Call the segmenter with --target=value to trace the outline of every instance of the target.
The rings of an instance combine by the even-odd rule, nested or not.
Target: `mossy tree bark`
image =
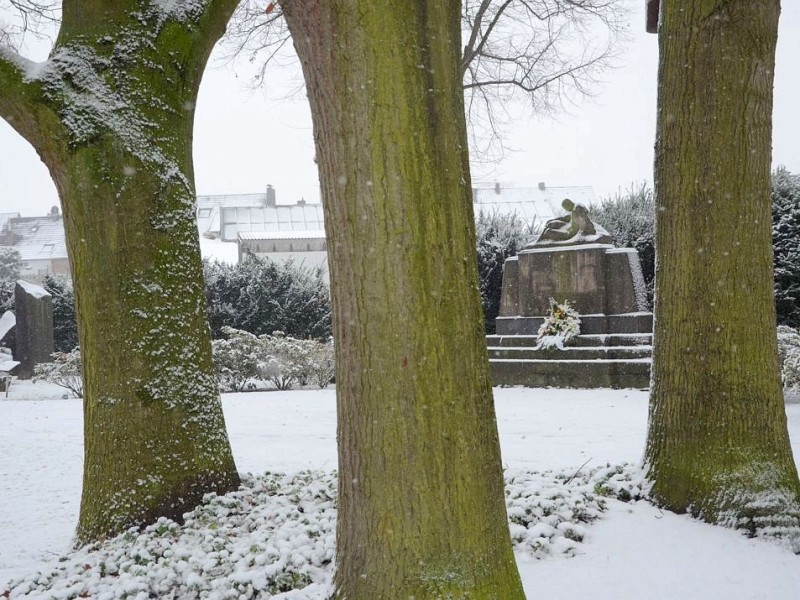
[[[655,168],[657,254],[654,357],[648,438],[645,458],[655,501],[678,512],[689,511],[703,519],[753,531],[798,524],[798,477],[790,448],[777,361],[772,272],[770,181],[772,90],[779,0],[693,0],[661,0],[657,138]]]
[[[74,284],[84,371],[85,461],[78,541],[86,541],[119,533],[130,526],[148,523],[162,516],[178,519],[208,492],[224,493],[239,485],[226,432],[212,360],[202,284],[202,271],[195,221],[191,147],[194,105],[205,64],[235,5],[235,0],[208,0],[172,3],[126,0],[64,0],[61,29],[49,60],[37,66],[6,49],[0,50],[0,114],[35,147],[52,174],[61,199]]]
[[[335,596],[350,600],[384,598],[524,598],[508,533],[500,455],[478,291],[471,193],[460,70],[460,8],[458,0],[317,0],[291,1],[282,4],[302,64],[311,104],[327,229],[336,343],[339,456],[339,488]]]

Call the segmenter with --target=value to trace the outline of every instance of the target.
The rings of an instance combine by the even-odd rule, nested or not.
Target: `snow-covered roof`
[[[267,205],[267,197],[266,193],[256,193],[254,194],[214,195],[197,196],[197,215],[198,229],[201,235],[208,233],[217,234],[220,232],[220,209],[226,207],[255,207]]]
[[[275,202],[274,190],[269,189],[266,193],[229,195],[197,196],[197,220],[199,233],[208,237],[220,236],[224,240],[236,240],[239,232],[289,231],[312,231],[324,229],[322,204],[311,204],[301,201],[294,204],[279,204]]]
[[[324,239],[326,235],[324,230],[311,230],[305,231],[299,230],[297,231],[268,231],[246,232],[239,232],[238,237],[242,240],[285,240],[308,239]]]
[[[480,212],[506,214],[515,213],[526,222],[541,225],[548,220],[565,213],[561,205],[562,201],[567,198],[587,206],[597,200],[592,186],[558,186],[550,187],[543,185],[535,187],[522,187],[509,184],[497,183],[493,184],[478,184],[473,189],[473,199],[476,216]]]
[[[60,259],[68,257],[62,218],[58,214],[41,217],[22,217],[9,219],[6,224],[6,241],[20,253],[22,262],[28,261]]]

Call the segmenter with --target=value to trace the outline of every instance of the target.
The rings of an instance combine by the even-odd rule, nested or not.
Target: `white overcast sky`
[[[631,6],[630,39],[618,68],[607,73],[595,98],[556,116],[529,117],[515,124],[507,143],[514,149],[499,163],[474,167],[473,182],[509,182],[533,185],[542,180],[549,185],[591,185],[601,199],[642,180],[651,181],[655,122],[657,55],[657,36],[644,33],[643,0],[627,0]],[[263,191],[268,182],[276,188],[279,203],[289,203],[304,198],[311,203],[320,201],[309,110],[304,95],[289,93],[298,86],[299,70],[273,69],[268,76],[269,89],[252,91],[248,72],[238,72],[214,59],[204,78],[197,107],[194,146],[196,181],[198,194],[253,193]],[[773,162],[800,173],[800,0],[784,0],[779,33],[775,86]],[[44,214],[59,201],[47,171],[32,148],[0,118],[0,212],[19,211],[24,217]]]

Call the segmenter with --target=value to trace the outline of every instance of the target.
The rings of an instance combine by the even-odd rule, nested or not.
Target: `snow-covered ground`
[[[528,598],[586,599],[785,600],[800,598],[800,558],[776,543],[746,538],[737,533],[658,510],[645,502],[624,503],[610,499],[599,520],[583,525],[584,539],[569,553],[550,552],[541,557],[518,549],[518,559]],[[15,383],[7,400],[0,395],[0,486],[0,593],[7,581],[44,568],[69,549],[79,507],[82,453],[82,409],[80,400],[60,398],[65,391],[52,385]],[[647,392],[629,390],[497,389],[495,395],[504,464],[511,473],[521,470],[576,472],[612,464],[639,461],[643,450],[647,412]],[[334,391],[327,390],[230,394],[222,398],[236,462],[242,472],[315,470],[329,472],[336,468]],[[800,404],[786,405],[795,456],[800,449]]]

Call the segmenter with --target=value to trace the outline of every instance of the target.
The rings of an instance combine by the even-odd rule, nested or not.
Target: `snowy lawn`
[[[68,551],[78,512],[81,480],[82,420],[80,400],[61,399],[64,390],[45,384],[16,383],[7,399],[0,397],[0,485],[0,597],[8,580],[26,577],[31,590],[41,584],[28,576],[40,570],[42,583],[55,573],[53,592],[29,597],[70,598],[88,589],[93,597],[134,597],[146,588],[163,597],[222,597],[235,586],[277,590],[300,571],[321,584],[283,598],[322,598],[332,550],[333,512],[329,496],[336,486],[331,473],[336,467],[334,391],[330,390],[228,394],[222,399],[239,471],[253,473],[242,492],[214,500],[195,513],[184,530],[166,524],[155,525],[147,534],[117,541],[98,553],[77,552],[61,563],[58,558]],[[606,464],[636,463],[641,456],[645,437],[647,392],[629,390],[497,389],[495,395],[509,494],[508,502],[520,570],[529,598],[615,600],[631,598],[696,600],[793,599],[800,597],[800,558],[773,542],[747,539],[739,534],[656,509],[645,502],[624,503],[596,493],[597,484],[610,476]],[[800,448],[800,405],[788,404],[787,411],[796,457]],[[628,466],[609,486],[636,491],[636,470]],[[89,580],[97,574],[117,569],[119,585]],[[254,524],[275,524],[267,539]],[[291,473],[290,477],[264,476],[264,471]],[[303,568],[286,570],[285,558]]]

